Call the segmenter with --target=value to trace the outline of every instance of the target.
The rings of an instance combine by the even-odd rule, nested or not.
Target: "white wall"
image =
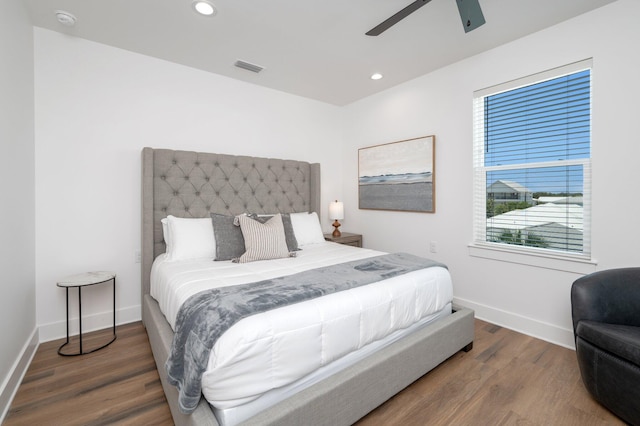
[[[640,181],[640,142],[636,124],[640,115],[638,74],[640,58],[637,42],[640,38],[640,29],[635,21],[640,14],[640,1],[620,0],[615,3],[569,21],[432,73],[346,107],[343,155],[349,159],[344,168],[345,230],[363,232],[365,246],[388,251],[406,251],[435,258],[448,264],[454,280],[454,293],[458,302],[476,308],[476,316],[567,346],[573,346],[569,293],[571,284],[581,274],[469,256],[468,244],[472,241],[472,94],[476,90],[584,59],[593,57],[593,129],[592,138],[593,172],[593,257],[598,260],[597,269],[639,265],[638,255],[640,199],[633,190]],[[366,211],[357,209],[357,148],[430,134],[436,135],[436,214]],[[429,241],[436,241],[439,249],[435,254],[428,251]],[[421,44],[422,53],[428,55],[428,44]]]
[[[56,280],[66,275],[93,270],[114,270],[118,275],[117,323],[140,320],[140,264],[134,263],[134,252],[140,249],[140,214],[141,150],[144,146],[296,159],[323,163],[323,207],[332,199],[341,197],[341,159],[334,155],[340,143],[339,108],[92,42],[37,28],[35,32],[36,152],[36,251],[37,318],[42,341],[65,336],[65,292],[55,286]],[[83,328],[101,328],[110,324],[110,286],[99,286],[83,293]],[[326,230],[330,228],[326,212],[323,216]],[[326,179],[333,173],[336,179]]]
[[[34,171],[34,142],[33,119],[34,104],[33,81],[33,34],[31,24],[21,0],[3,0],[0,4],[0,146],[2,165],[0,169],[0,180],[3,190],[0,213],[0,331],[0,422],[15,388],[19,383],[22,370],[35,346],[33,342],[36,335],[35,292]]]

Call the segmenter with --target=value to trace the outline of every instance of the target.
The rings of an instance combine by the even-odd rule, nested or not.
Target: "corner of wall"
[[[4,422],[12,402],[35,354],[39,344],[39,332],[37,326],[31,334],[31,336],[27,341],[21,350],[20,355],[16,360],[5,380],[0,387],[0,423]]]

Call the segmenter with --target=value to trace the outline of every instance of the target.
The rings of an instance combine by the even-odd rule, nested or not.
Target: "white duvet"
[[[431,267],[379,282],[259,314],[243,319],[227,331],[216,343],[211,353],[207,370],[202,378],[202,390],[205,397],[215,408],[226,409],[238,406],[254,400],[270,390],[285,386],[346,355],[440,311],[452,301],[452,286],[449,273],[445,268]],[[171,327],[175,329],[175,319],[181,304],[190,296],[206,289],[248,283],[295,273],[310,269],[379,255],[384,253],[327,242],[306,246],[297,253],[297,257],[240,264],[228,261],[218,262],[206,259],[170,262],[161,255],[155,260],[151,273],[151,294],[157,301]]]

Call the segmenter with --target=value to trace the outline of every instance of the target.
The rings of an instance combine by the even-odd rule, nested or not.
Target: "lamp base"
[[[332,234],[333,237],[337,237],[336,238],[341,236],[341,233],[338,228],[342,225],[337,221],[339,220],[335,220],[333,224],[334,228],[335,228]]]

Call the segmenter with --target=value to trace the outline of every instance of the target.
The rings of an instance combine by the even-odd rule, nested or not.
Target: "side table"
[[[324,234],[324,239],[327,241],[335,242],[340,244],[353,246],[358,247],[362,247],[362,234],[357,234],[345,232],[342,232],[340,237],[333,237],[332,233]]]
[[[99,350],[107,346],[116,340],[116,273],[105,271],[99,271],[95,272],[89,272],[66,277],[57,282],[57,286],[66,289],[66,319],[67,323],[66,332],[66,342],[59,347],[58,354],[64,356],[74,356],[86,354]],[[102,346],[87,351],[83,351],[82,319],[82,303],[81,290],[83,287],[111,282],[113,286],[113,336],[111,340]],[[79,351],[76,353],[63,353],[62,350],[70,342],[69,329],[69,289],[73,287],[78,288],[79,325]]]

